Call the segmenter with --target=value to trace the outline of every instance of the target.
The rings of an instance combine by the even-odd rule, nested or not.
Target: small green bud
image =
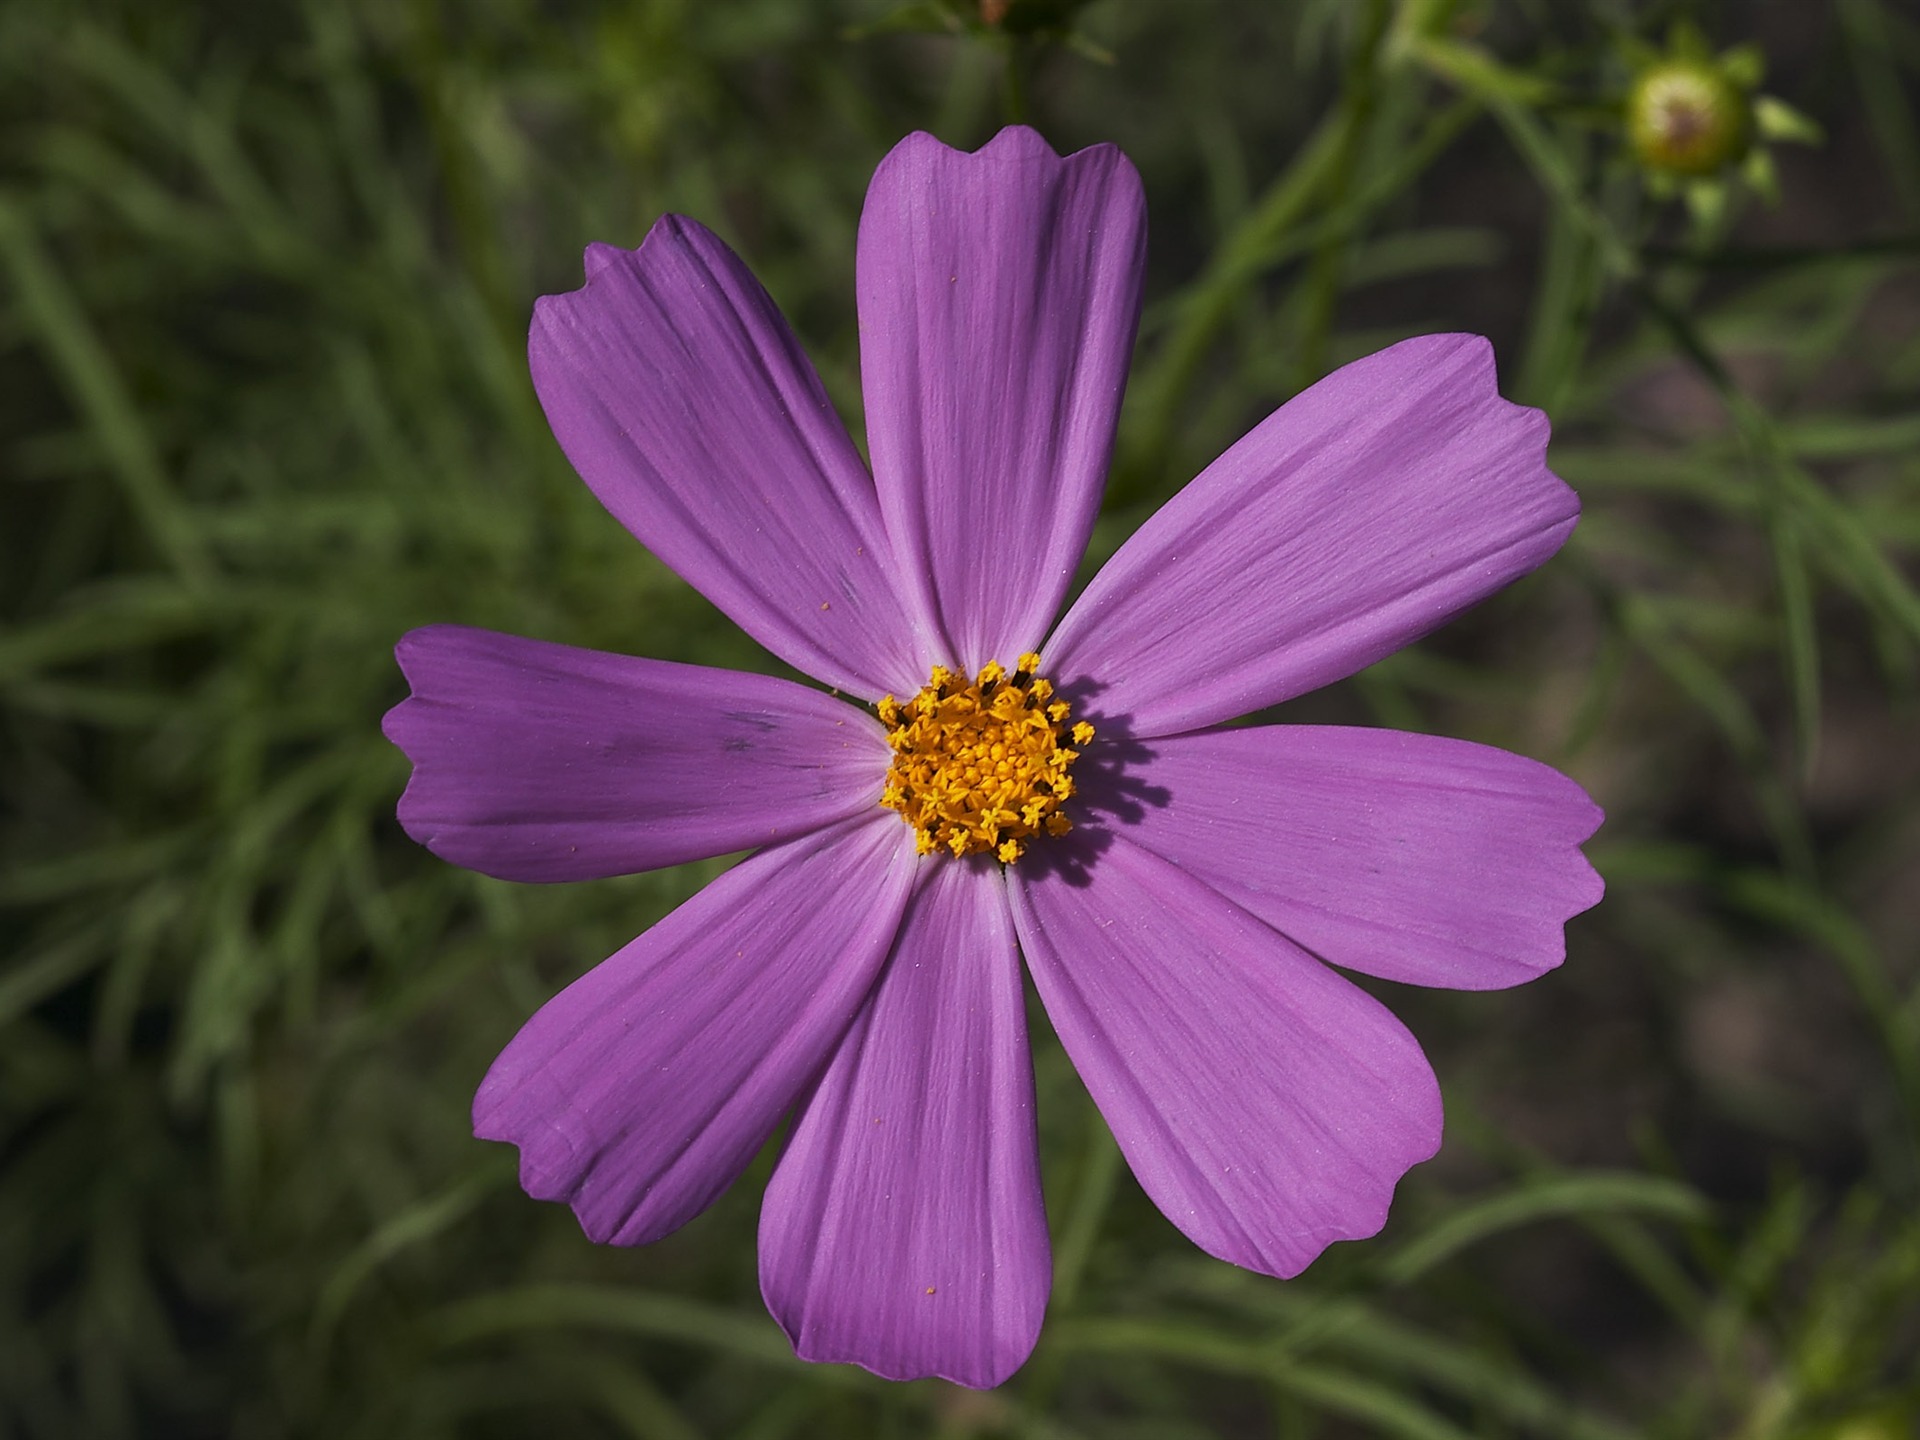
[[[1629,142],[1643,166],[1654,173],[1693,177],[1712,176],[1746,155],[1753,132],[1751,104],[1746,93],[1711,62],[1690,58],[1665,58],[1644,69],[1635,80],[1626,102],[1626,123]]]

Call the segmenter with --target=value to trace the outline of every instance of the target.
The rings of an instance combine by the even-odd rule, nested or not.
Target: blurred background
[[[0,1436],[1271,1437],[1904,1437],[1920,1434],[1920,726],[1920,85],[1920,17],[1906,4],[1466,0],[811,0],[7,0],[0,27]],[[1244,428],[1332,366],[1412,333],[1459,328],[1493,337],[1506,393],[1553,415],[1553,465],[1583,493],[1587,518],[1562,557],[1438,636],[1278,716],[1438,731],[1521,750],[1575,774],[1610,813],[1591,849],[1611,892],[1570,928],[1566,967],[1518,991],[1464,995],[1376,987],[1428,1046],[1446,1090],[1447,1147],[1403,1184],[1388,1228],[1280,1284],[1198,1254],[1139,1193],[1035,1007],[1043,1150],[1058,1280],[1039,1352],[1006,1388],[983,1394],[797,1363],[758,1300],[753,1234],[768,1155],[703,1219],[639,1252],[589,1246],[567,1211],[520,1194],[509,1150],[470,1139],[467,1104],[490,1059],[541,1001],[691,893],[717,864],[579,887],[515,887],[454,870],[408,842],[392,817],[407,768],[377,726],[404,689],[390,647],[408,627],[444,620],[669,659],[776,668],[600,511],[549,438],[524,370],[533,297],[576,286],[587,241],[632,245],[669,209],[718,229],[772,289],[858,433],[852,242],[867,175],[909,129],[970,147],[1024,115],[1061,150],[1116,140],[1143,171],[1153,227],[1146,316],[1111,489],[1088,569]]]

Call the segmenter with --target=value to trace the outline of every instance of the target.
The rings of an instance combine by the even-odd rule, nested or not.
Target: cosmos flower
[[[602,653],[448,625],[411,632],[397,650],[413,692],[385,725],[416,767],[399,812],[407,832],[446,860],[513,881],[583,881],[752,849],[752,854],[544,1006],[499,1055],[473,1105],[476,1134],[517,1144],[527,1193],[569,1203],[593,1240],[634,1245],[661,1237],[704,1209],[794,1115],[764,1200],[759,1238],[764,1299],[802,1356],[986,1387],[1014,1372],[1035,1345],[1050,1284],[1021,965],[1146,1194],[1207,1253],[1274,1276],[1296,1275],[1332,1241],[1376,1233],[1399,1177],[1441,1142],[1440,1092],[1417,1042],[1383,1005],[1332,966],[1408,983],[1475,989],[1515,985],[1561,962],[1564,920],[1597,902],[1601,884],[1577,850],[1600,816],[1578,786],[1541,764],[1476,744],[1377,729],[1226,723],[1356,672],[1543,562],[1575,526],[1577,498],[1544,467],[1545,418],[1499,398],[1487,342],[1459,334],[1416,338],[1344,367],[1286,404],[1219,458],[1124,544],[1055,625],[1098,507],[1139,308],[1145,212],[1136,172],[1111,146],[1059,158],[1034,131],[1010,128],[974,155],[909,136],[876,171],[858,232],[857,287],[870,471],[771,300],[722,242],[689,219],[664,217],[637,251],[591,247],[585,288],[538,303],[529,346],[534,383],[559,443],[597,497],[639,540],[775,655],[830,687]]]

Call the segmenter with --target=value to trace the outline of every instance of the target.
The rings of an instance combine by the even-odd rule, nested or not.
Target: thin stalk
[[[1109,504],[1115,508],[1136,502],[1149,491],[1164,465],[1199,371],[1213,345],[1234,318],[1254,281],[1335,233],[1349,233],[1429,167],[1482,111],[1479,103],[1469,97],[1438,112],[1390,166],[1337,211],[1308,220],[1338,160],[1346,121],[1339,111],[1322,121],[1285,171],[1269,186],[1251,211],[1220,244],[1210,265],[1172,303],[1173,316],[1162,340],[1134,383],[1127,422],[1129,469],[1109,486]]]
[[[1025,72],[1027,61],[1027,48],[1018,37],[1008,37],[1003,46],[1003,108],[1005,123],[1012,125],[1027,125],[1029,115],[1028,84]]]

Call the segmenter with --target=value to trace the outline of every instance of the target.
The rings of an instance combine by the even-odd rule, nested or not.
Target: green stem
[[[1562,207],[1549,206],[1544,253],[1532,311],[1533,316],[1514,397],[1555,414],[1571,390],[1577,374],[1588,329],[1584,321],[1600,290],[1596,247],[1589,232],[1569,219]]]
[[[1019,37],[1008,37],[1003,47],[1004,65],[1003,106],[1005,122],[1010,125],[1023,125],[1029,123],[1028,87],[1025,72],[1027,57],[1026,48]]]
[[[1050,1309],[1055,1316],[1071,1313],[1093,1247],[1110,1208],[1122,1162],[1121,1154],[1102,1115],[1089,1104],[1086,1148],[1072,1202],[1055,1247]],[[1049,1409],[1061,1379],[1062,1355],[1056,1351],[1044,1348],[1031,1367],[1023,1392],[1027,1402],[1037,1413]]]
[[[1151,491],[1166,463],[1191,390],[1212,347],[1235,316],[1253,285],[1276,267],[1335,234],[1352,235],[1366,219],[1418,177],[1482,111],[1476,99],[1460,100],[1432,117],[1419,135],[1373,183],[1365,186],[1342,207],[1310,223],[1307,217],[1332,177],[1355,117],[1339,109],[1321,121],[1285,171],[1270,185],[1247,216],[1224,239],[1208,267],[1172,303],[1173,314],[1166,335],[1133,384],[1129,420],[1128,469],[1109,485],[1109,504],[1116,507],[1133,503]]]
[[[1102,1115],[1090,1109],[1086,1152],[1082,1167],[1082,1177],[1056,1251],[1052,1303],[1062,1313],[1072,1307],[1093,1246],[1110,1207],[1121,1166],[1121,1154]]]
[[[1326,207],[1335,215],[1352,216],[1346,208],[1350,181],[1375,119],[1379,51],[1389,17],[1385,3],[1373,3],[1367,10],[1360,39],[1349,58],[1343,103],[1349,111],[1349,123],[1343,124],[1326,191]],[[1303,282],[1303,304],[1296,359],[1296,388],[1305,388],[1327,373],[1331,335],[1352,235],[1349,226],[1331,227],[1313,250]]]

